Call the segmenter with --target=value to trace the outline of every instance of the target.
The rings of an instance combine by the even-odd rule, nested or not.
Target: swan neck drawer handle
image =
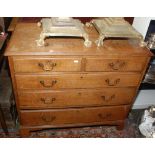
[[[100,119],[104,120],[112,117],[112,114],[111,113],[103,114],[99,113],[98,116]]]
[[[54,116],[50,116],[42,115],[41,119],[45,122],[52,122],[57,118]]]
[[[107,102],[110,101],[115,98],[115,94],[112,95],[108,97],[104,96],[101,96],[102,99]]]
[[[53,104],[56,99],[56,98],[47,99],[43,98],[39,99],[45,104]]]
[[[39,68],[40,67],[45,71],[52,71],[57,64],[50,61],[45,62],[47,63],[38,63]]]
[[[44,81],[40,81],[40,84],[44,87],[48,87],[46,88],[53,87],[57,82],[57,80],[54,80],[50,83],[52,84],[45,84],[45,82]]]
[[[125,66],[126,63],[123,61],[119,61],[118,59],[118,61],[110,63],[109,64],[110,68],[114,70],[118,70]]]
[[[118,79],[114,80],[115,81],[108,79],[106,79],[105,82],[106,82],[108,86],[116,86],[120,81],[119,77]]]

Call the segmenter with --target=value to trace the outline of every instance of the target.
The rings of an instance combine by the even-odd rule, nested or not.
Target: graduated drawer
[[[146,60],[146,58],[142,57],[133,57],[129,58],[87,58],[86,61],[86,71],[124,71],[122,72],[129,71],[142,71],[144,67]]]
[[[111,73],[105,72],[107,73],[100,73],[80,74],[58,74],[48,75],[50,74],[45,75],[45,74],[30,75],[24,74],[26,75],[15,75],[16,79],[17,87],[19,89],[51,89],[78,88],[94,88],[113,87],[122,87],[133,86],[137,86],[141,76],[141,74],[137,73]]]
[[[66,71],[80,71],[81,69],[81,62],[82,58],[76,57],[58,57],[60,58],[54,57],[49,58],[48,56],[47,58],[41,57],[42,58],[38,57],[15,57],[13,58],[14,64],[14,68],[15,72],[20,73],[25,72],[29,73],[29,72],[33,73],[38,72],[49,72]]]
[[[44,108],[57,108],[76,107],[83,107],[94,106],[98,106],[109,105],[107,106],[113,105],[130,104],[132,101],[135,94],[135,88],[108,88],[104,89],[99,89],[93,90],[95,89],[79,90],[68,90],[48,91],[26,91],[20,92],[18,93],[19,105],[19,106],[24,109],[32,108],[30,109],[37,108],[39,109]]]
[[[92,123],[99,122],[110,121],[119,120],[123,120],[127,115],[129,110],[129,106],[115,106],[111,107],[85,108],[66,109],[44,110],[26,110],[20,111],[21,125],[26,126],[34,126],[51,125],[60,126],[58,125],[73,124]]]

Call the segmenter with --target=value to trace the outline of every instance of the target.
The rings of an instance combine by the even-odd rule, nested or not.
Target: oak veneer
[[[18,73],[26,73],[30,72],[31,73],[47,72],[67,72],[71,71],[74,72],[81,71],[81,64],[82,58],[77,57],[73,57],[69,58],[68,57],[52,58],[44,58],[40,57],[34,58],[29,57],[27,58],[14,58],[14,64],[15,72]]]
[[[21,109],[38,109],[57,108],[78,107],[100,106],[108,105],[106,106],[115,105],[123,105],[130,104],[132,101],[135,94],[136,89],[134,88],[104,88],[102,89],[81,89],[75,90],[77,89],[65,90],[52,90],[46,91],[48,90],[44,90],[38,91],[40,90],[34,91],[20,91],[19,94],[19,100],[20,104],[19,104]]]
[[[137,85],[140,80],[141,74],[139,73],[115,73],[108,72],[104,73],[75,73],[68,73],[50,74],[24,75],[15,75],[15,76],[17,80],[17,88],[21,90],[26,89],[62,89],[69,88],[67,89],[76,88],[95,88],[114,87],[132,87],[137,86]]]
[[[38,126],[49,125],[54,126],[59,125],[64,126],[67,124],[75,124],[96,122],[101,122],[106,120],[108,121],[121,120],[125,119],[126,116],[128,111],[129,111],[129,105],[127,106],[118,106],[112,107],[114,106],[106,107],[102,107],[88,108],[68,109],[64,109],[40,110],[33,110],[29,111],[29,110],[22,111],[20,112],[21,116],[21,124],[24,126]]]

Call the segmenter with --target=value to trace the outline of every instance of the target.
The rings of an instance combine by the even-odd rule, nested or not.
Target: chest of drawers
[[[49,128],[67,127],[97,125],[115,125],[119,129],[123,129],[124,122],[131,108],[144,74],[147,68],[148,63],[152,54],[145,48],[141,48],[136,45],[126,40],[122,41],[114,40],[109,40],[105,41],[103,47],[98,47],[94,44],[89,48],[84,47],[82,39],[51,38],[46,40],[49,45],[46,47],[37,47],[35,41],[39,36],[40,30],[35,23],[30,23],[28,24],[18,24],[7,48],[5,55],[8,56],[12,80],[20,124],[20,130],[21,136],[29,136],[30,132],[33,131]],[[86,30],[89,34],[92,41],[96,39],[99,36],[93,27],[91,28],[86,28]]]

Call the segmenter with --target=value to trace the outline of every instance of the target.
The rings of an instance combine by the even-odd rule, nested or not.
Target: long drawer
[[[77,90],[63,90],[47,91],[49,90],[43,91],[22,91],[18,93],[19,99],[19,106],[24,109],[28,109],[39,108],[37,109],[46,108],[58,108],[77,107],[100,106],[107,105],[107,106],[116,105],[129,104],[132,102],[135,92],[135,88],[110,88],[106,89],[93,89],[81,90],[83,89]]]
[[[144,57],[133,57],[129,58],[87,58],[86,61],[86,71],[119,71],[123,72],[130,71],[142,71],[144,67],[146,60],[146,58]]]
[[[29,57],[24,58],[26,57],[19,58],[21,57],[16,57],[13,59],[14,63],[14,68],[15,72],[19,73],[23,73],[25,72],[29,73],[47,72],[67,71],[80,71],[81,69],[81,62],[82,58],[76,57],[71,57],[53,58],[48,58],[50,57],[45,58],[39,57],[33,58]]]
[[[72,124],[89,123],[102,122],[107,121],[122,120],[127,116],[129,109],[130,106],[116,106],[112,107],[108,107],[90,108],[69,109],[51,110],[31,110],[25,111],[27,110],[20,111],[21,125],[28,126],[33,126],[52,125],[59,125]]]
[[[47,74],[27,75],[29,74],[21,75],[17,74],[15,75],[16,79],[17,87],[19,89],[48,89],[75,88],[94,88],[113,87],[120,87],[137,86],[141,76],[141,74],[137,73],[94,73],[86,74],[82,73],[84,74],[52,74],[54,75]]]

